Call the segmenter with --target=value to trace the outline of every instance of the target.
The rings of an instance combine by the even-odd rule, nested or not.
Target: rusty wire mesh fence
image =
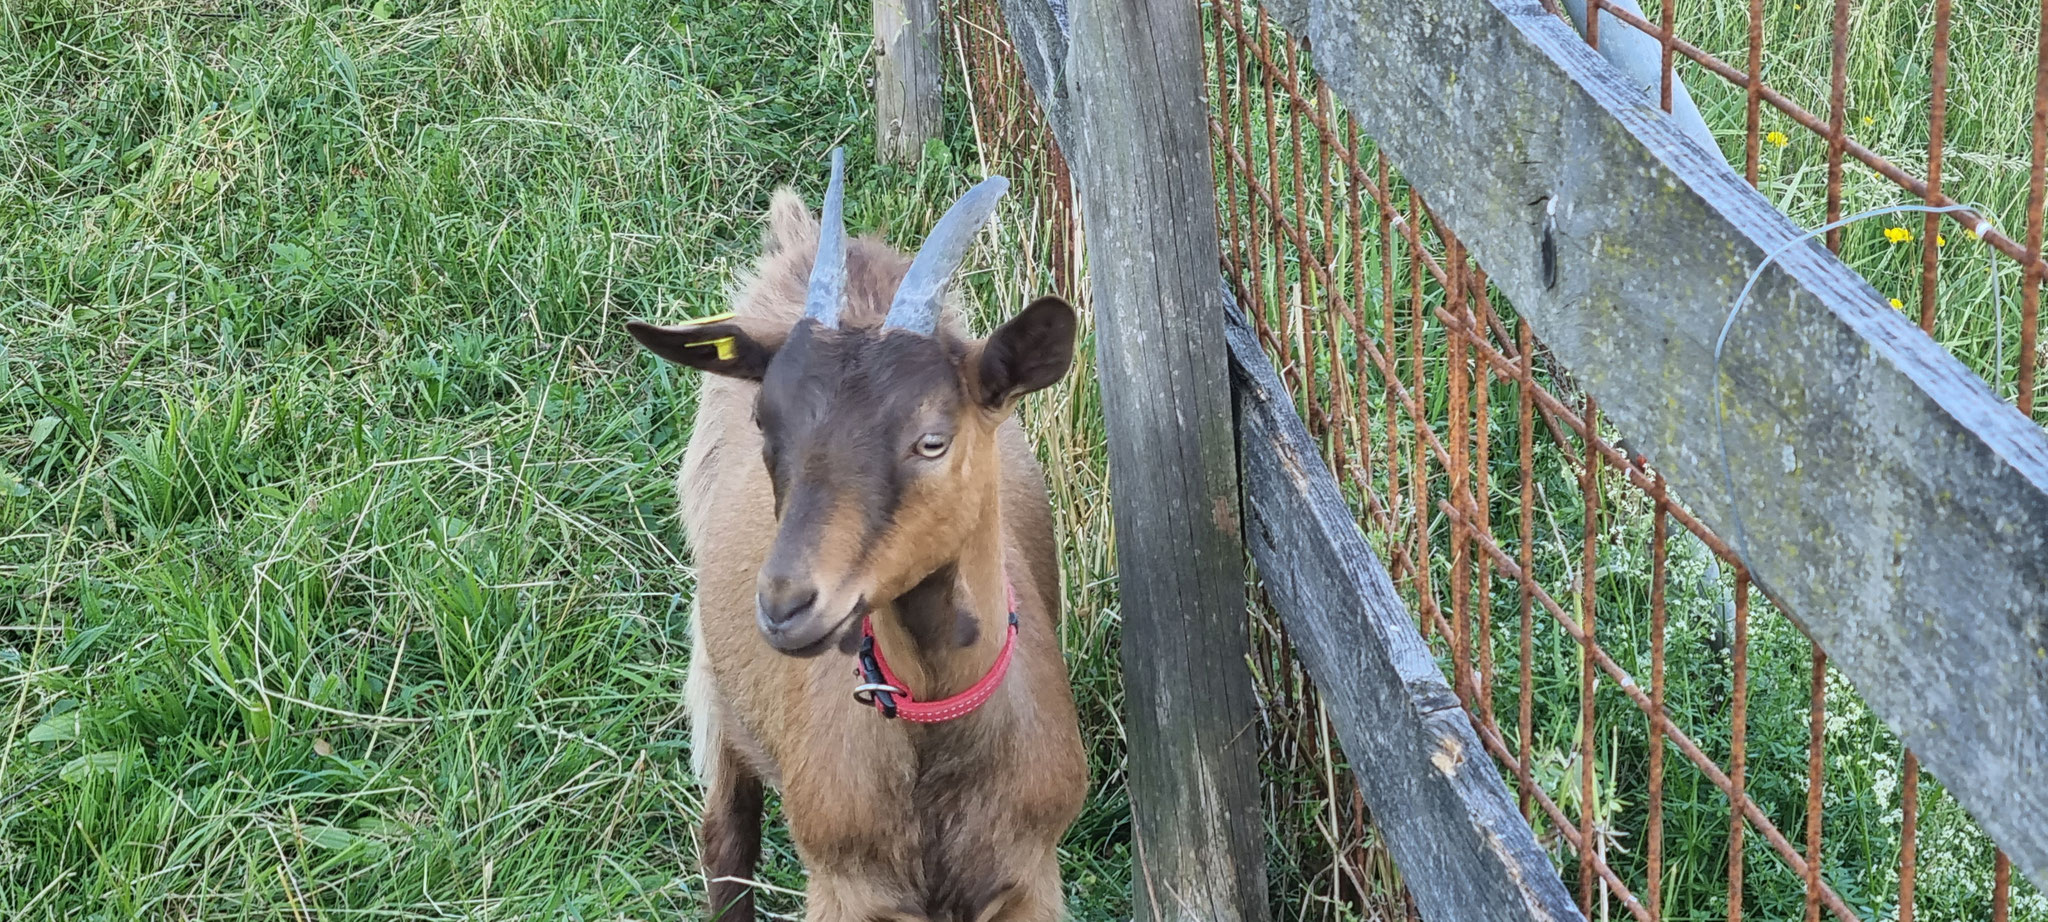
[[[1654,460],[1630,451],[1463,250],[1316,80],[1308,52],[1253,4],[1203,3],[1224,269],[1365,528],[1404,593],[1485,743],[1590,919],[2048,919],[2048,900],[2011,874],[2010,864],[1870,712],[1801,629],[1752,586],[1729,546],[1668,494]],[[1723,141],[1732,163],[1803,224],[1835,220],[1860,200],[1954,204],[1958,161],[1973,183],[1957,196],[1990,208],[1831,232],[1826,241],[2018,409],[2040,421],[2043,182],[2048,149],[2048,4],[1933,1],[1931,9],[1857,0],[1814,6],[1790,0],[1751,0],[1746,9],[1664,2],[1642,16],[1610,0],[1592,0],[1583,35],[1638,28],[1660,41],[1668,68],[1661,99],[1671,108],[1674,72],[1720,121],[1744,126]],[[1254,610],[1254,667],[1265,709],[1275,889],[1299,917],[1404,917],[1401,886],[1283,631]],[[1065,166],[1019,68],[995,0],[953,0],[946,21],[977,140],[991,167],[1018,178],[1039,228],[1031,254],[1051,289],[1084,300],[1079,219]],[[1887,159],[1856,138],[1882,121],[1925,126],[1924,146]],[[1958,28],[1972,40],[2011,44],[1983,73],[1951,60]],[[1849,74],[1870,66],[1892,69],[1890,90],[1851,99]],[[1981,242],[1998,254],[1991,272],[2021,292],[2016,306],[1987,298]],[[1959,97],[1979,135],[1968,152],[1944,144]],[[1736,38],[1719,57],[1692,34]],[[1879,40],[1902,32],[1930,39],[1911,49]],[[1890,55],[1874,66],[1851,52]]]

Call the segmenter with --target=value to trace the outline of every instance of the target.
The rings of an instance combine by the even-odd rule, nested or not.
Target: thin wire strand
[[[1747,561],[1750,557],[1745,526],[1738,506],[1726,438],[1721,380],[1721,367],[1727,341],[1734,324],[1762,272],[1793,247],[1833,230],[1867,218],[1902,212],[1933,213],[1972,211],[1981,216],[1990,210],[1974,203],[1944,206],[1932,206],[1921,204],[1900,204],[1867,210],[1802,233],[1771,251],[1750,273],[1726,319],[1715,344],[1713,369],[1716,438],[1738,555]],[[2003,368],[2002,294],[1995,250],[1987,248],[1987,262],[1990,268],[1996,354],[1993,375],[2002,378],[1998,370]],[[1981,220],[1973,230],[1980,240],[1995,227],[1989,221]],[[1988,382],[1996,392],[1997,384]]]

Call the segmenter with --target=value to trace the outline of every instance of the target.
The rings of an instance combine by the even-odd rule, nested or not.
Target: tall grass
[[[849,221],[907,243],[981,170],[969,116],[953,96],[947,135],[914,171],[870,162],[867,5],[843,0],[754,5],[688,0],[488,0],[151,4],[74,0],[0,1],[0,373],[0,915],[28,919],[695,917],[702,886],[689,833],[698,810],[679,695],[690,570],[674,526],[673,476],[693,403],[694,377],[633,351],[617,332],[624,318],[680,319],[719,311],[730,278],[751,259],[769,190],[788,181],[817,199],[826,148],[849,147]],[[1049,469],[1065,554],[1066,642],[1090,748],[1094,791],[1063,852],[1076,917],[1127,918],[1130,856],[1122,773],[1115,581],[1091,344],[1086,329],[1077,375],[1027,409]],[[1949,189],[2017,227],[2014,117],[2031,36],[2017,0],[1960,4]],[[1837,684],[1830,702],[1830,877],[1884,916],[1896,841],[1895,740]],[[1874,0],[1862,15],[1852,93],[1860,138],[1911,165],[1927,23],[1917,7]],[[1980,906],[1988,849],[1939,790],[1924,790],[1922,917],[1963,918]],[[1289,917],[1340,912],[1308,894],[1322,883],[1314,849],[1286,836],[1330,811],[1291,778],[1343,765],[1279,764],[1269,798],[1278,907]],[[1671,885],[1695,919],[1713,915],[1725,814],[1717,792],[1673,778]],[[1803,702],[1803,647],[1775,615],[1757,614],[1752,747],[1782,755]],[[1614,547],[1599,584],[1610,650],[1645,644],[1641,502],[1615,492]],[[985,323],[1050,285],[1028,257],[1043,246],[1040,220],[1021,211],[969,267]],[[1977,258],[1950,235],[1942,338],[1979,369],[1990,359]],[[1773,0],[1774,81],[1825,87],[1824,13]],[[1577,665],[1568,644],[1540,644],[1539,727],[1553,763],[1570,750]],[[1791,143],[1767,149],[1766,190],[1798,219],[1815,224],[1818,144],[1785,127]],[[1918,255],[1865,228],[1851,233],[1851,261],[1908,302]],[[1681,560],[1695,593],[1674,603],[1674,644],[1712,645],[1719,596],[1697,558]],[[804,880],[779,831],[761,876],[768,910],[792,914]],[[1681,30],[1718,52],[1740,47],[1741,22],[1720,5],[1681,6]],[[1577,534],[1570,471],[1548,456],[1541,533]],[[1711,729],[1721,672],[1705,657],[1675,706]],[[1739,152],[1740,98],[1687,74],[1711,122]],[[1602,743],[1604,777],[1627,777],[1644,744],[1622,723]],[[1546,582],[1570,577],[1569,539],[1542,549]],[[1611,825],[1640,839],[1640,803],[1619,792]],[[1852,172],[1852,209],[1900,197]],[[1795,783],[1759,770],[1752,791],[1790,798]]]
[[[137,4],[86,0],[3,0],[0,10],[0,441],[0,916],[23,918],[693,918],[703,886],[690,842],[700,795],[688,775],[680,687],[690,570],[674,526],[673,480],[696,381],[632,349],[619,328],[629,316],[671,321],[718,310],[733,274],[753,256],[769,191],[793,182],[817,200],[828,146],[850,148],[850,221],[906,239],[971,178],[950,151],[971,152],[963,127],[916,172],[872,164],[866,4],[823,0],[764,5],[626,0]],[[1098,732],[1100,794],[1073,841],[1074,902],[1088,918],[1116,911],[1125,889],[1113,739],[1114,684],[1100,552],[1070,568],[1076,651],[1082,699]],[[1086,510],[1101,484],[1078,476],[1058,483],[1069,532],[1101,533]],[[778,831],[763,884],[799,891],[801,871]],[[1079,422],[1045,427],[1052,458],[1096,453]],[[1042,419],[1087,415],[1084,398],[1040,400]],[[798,901],[771,892],[767,905],[786,915]]]

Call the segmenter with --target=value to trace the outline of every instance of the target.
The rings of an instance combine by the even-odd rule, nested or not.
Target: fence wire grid
[[[2010,863],[1869,711],[1819,648],[1754,587],[1729,546],[1669,495],[1655,465],[1618,438],[1456,240],[1352,123],[1312,71],[1309,53],[1257,5],[1214,0],[1202,4],[1225,272],[1369,535],[1438,655],[1479,734],[1589,919],[2048,919],[2048,900],[2011,874]],[[1591,0],[1582,34],[1596,46],[1603,29],[1640,29],[1663,47],[1662,105],[1670,111],[1677,78],[1709,106],[1740,106],[1745,127],[1729,160],[1779,204],[1806,198],[1807,226],[1838,219],[1858,196],[1951,205],[1955,159],[1998,177],[2024,176],[2024,201],[1992,196],[1994,215],[1963,212],[1829,232],[1825,242],[1878,284],[1918,284],[1894,302],[2023,412],[2038,420],[2044,180],[2048,163],[2048,1],[2028,29],[2027,7],[2009,3],[1902,5],[1876,0],[1832,0],[1824,25],[1795,0],[1750,0],[1737,29],[1740,67],[1688,40],[1679,23],[1705,33],[1739,9],[1665,0],[1644,16],[1609,0]],[[1267,720],[1268,812],[1278,904],[1297,918],[1405,918],[1414,914],[1283,629],[1253,609],[1253,666]],[[1081,228],[1066,167],[1018,65],[996,0],[950,0],[944,18],[977,142],[991,166],[1017,178],[1039,228],[1033,261],[1047,287],[1085,305]],[[1956,26],[1977,40],[2011,41],[2026,74],[1959,72],[1969,82],[2031,86],[2032,98],[1983,104],[2017,152],[1946,151]],[[1997,251],[1996,272],[2017,276],[2017,322],[1986,324],[1985,278],[1965,277],[1942,289],[1943,270],[1982,272],[1982,252],[1947,239],[1952,232]],[[1880,119],[1926,119],[1925,148],[1889,160],[1856,138]],[[1857,67],[1889,67],[1916,85],[1852,106],[1849,75]],[[1868,36],[1900,16],[1930,44],[1898,50]],[[1788,70],[1784,90],[1763,78],[1825,42],[1828,73]],[[1781,156],[1807,143],[1825,148],[1819,163]],[[1874,44],[1894,57],[1874,64],[1851,55]]]

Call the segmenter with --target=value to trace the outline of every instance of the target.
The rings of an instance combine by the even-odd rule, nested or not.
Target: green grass
[[[817,199],[830,144],[849,146],[852,224],[919,233],[969,178],[972,143],[964,124],[915,172],[873,164],[866,4],[815,0],[769,6],[631,1],[151,4],[0,0],[0,425],[0,916],[29,919],[691,918],[702,890],[690,837],[700,795],[690,779],[680,692],[690,571],[679,546],[672,489],[695,379],[637,352],[620,330],[629,316],[674,320],[717,311],[734,273],[753,257],[769,191],[793,181]],[[1085,919],[1126,912],[1128,871],[1115,735],[1096,734],[1098,792],[1068,852],[1074,904]],[[1081,703],[1099,730],[1116,701],[1100,560],[1070,565]],[[799,890],[801,871],[779,830],[762,879]],[[1055,484],[1072,510],[1100,491],[1081,471]],[[1021,291],[991,292],[991,307],[1016,309]],[[1089,456],[1090,445],[1054,440],[1046,450]],[[1082,412],[1068,396],[1040,412]]]
[[[621,322],[712,314],[754,251],[769,190],[790,181],[817,199],[828,146],[848,145],[851,223],[905,240],[978,173],[979,150],[956,92],[947,136],[915,171],[873,164],[866,4],[843,0],[757,5],[636,0],[157,4],[0,0],[0,423],[0,915],[26,919],[693,918],[702,886],[689,836],[697,808],[680,697],[689,570],[674,522],[673,480],[695,380],[628,347]],[[1126,918],[1130,883],[1114,582],[1099,403],[1085,372],[1030,406],[1066,541],[1067,637],[1096,789],[1062,851],[1077,919]],[[1959,0],[1948,188],[2019,228],[2033,31],[2018,0]],[[1829,705],[1829,877],[1870,920],[1889,917],[1897,843],[1897,743],[1834,677]],[[1285,917],[1337,917],[1321,824],[1350,822],[1321,786],[1331,750],[1300,711],[1299,677],[1273,659],[1260,681],[1273,704],[1267,799],[1276,905]],[[1923,165],[1927,13],[1914,3],[1860,4],[1850,100],[1852,132],[1911,170]],[[1806,646],[1783,619],[1759,605],[1752,644],[1751,790],[1796,838],[1804,791]],[[1698,554],[1678,544],[1672,595],[1673,709],[1718,758],[1728,726],[1718,586]],[[1722,917],[1726,799],[1674,760],[1667,795],[1667,902],[1675,919]],[[1610,480],[1599,592],[1603,643],[1638,677],[1647,667],[1647,507]],[[1922,788],[1921,919],[1982,918],[1991,853],[1954,801],[1930,783]],[[1624,873],[1641,878],[1643,730],[1611,684],[1602,683],[1599,758]],[[1980,251],[1948,227],[1939,338],[1980,373],[1996,353]],[[1541,629],[1534,652],[1544,783],[1562,796],[1576,725],[1578,659],[1559,631]],[[1827,86],[1826,6],[1772,0],[1771,79],[1817,110]],[[1007,312],[1041,289],[1042,229],[1019,212],[968,275],[987,313]],[[1764,191],[1802,223],[1820,223],[1823,145],[1768,112]],[[1564,458],[1548,449],[1539,462],[1538,571],[1553,590],[1573,582],[1580,499]],[[1852,228],[1846,258],[1913,307],[1920,251],[1883,239],[1903,219]],[[1684,4],[1680,33],[1736,58],[1745,24],[1738,4]],[[1751,915],[1796,917],[1797,886],[1750,837]],[[1694,69],[1687,80],[1734,161],[1741,158],[1742,95]],[[1513,474],[1511,417],[1495,416],[1495,520],[1511,535]],[[796,891],[802,874],[779,830],[762,881]],[[1848,211],[1906,198],[1852,167]],[[1390,882],[1384,851],[1367,832],[1368,886]],[[2048,919],[2048,905],[2022,884],[2016,919]],[[2017,297],[2007,296],[2005,360],[2016,361]],[[1496,625],[1514,624],[1513,605],[1497,592]],[[770,892],[765,906],[788,915],[798,900]]]
[[[1942,190],[1956,201],[1982,203],[1994,225],[2023,242],[2039,7],[2014,0],[1963,0],[1953,8]],[[1932,4],[1873,0],[1856,4],[1852,13],[1845,123],[1850,135],[1915,176],[1927,175],[1933,34]],[[1995,263],[2003,285],[2002,357],[1990,293],[1985,249],[1952,220],[1943,217],[1935,338],[2009,400],[2015,398],[2019,319],[2019,266],[2001,255]],[[1832,7],[1826,0],[1766,0],[1766,80],[1822,119],[1828,118]],[[1786,144],[1762,143],[1759,183],[1764,195],[1806,228],[1825,222],[1826,142],[1765,105],[1761,131],[1781,133]],[[1845,230],[1844,259],[1918,320],[1923,215],[1906,213],[1869,219]],[[1747,10],[1742,4],[1679,4],[1679,33],[1739,68],[1746,58]],[[1738,171],[1744,159],[1744,92],[1690,64],[1681,73]],[[1843,214],[1914,200],[1890,181],[1851,159],[1844,166]],[[2048,377],[2036,373],[2036,419],[2048,423]],[[1902,243],[1886,239],[1886,228],[1904,228],[1913,239]],[[2048,363],[2048,340],[2037,356],[2037,369]]]

